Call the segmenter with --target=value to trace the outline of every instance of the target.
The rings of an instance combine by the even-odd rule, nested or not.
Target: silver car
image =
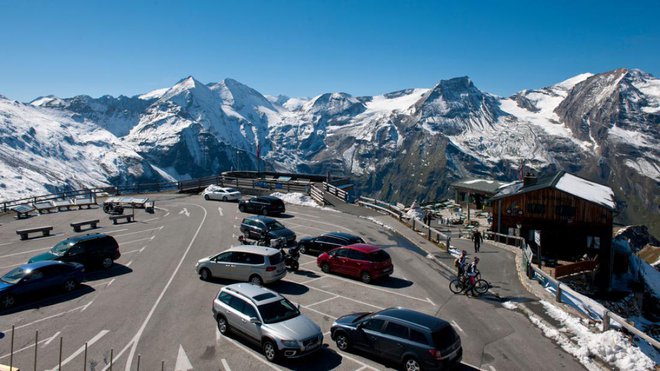
[[[237,201],[241,199],[241,192],[233,188],[227,187],[222,187],[215,185],[210,185],[202,192],[202,196],[203,196],[205,200],[212,200],[233,201]]]
[[[249,245],[243,245],[230,248],[216,255],[207,257],[199,260],[196,265],[196,271],[203,280],[209,280],[215,277],[229,279],[239,281],[247,281],[257,285],[274,282],[283,278],[286,274],[286,267],[284,261],[284,256],[280,250],[268,247]]]
[[[223,287],[219,292],[213,303],[213,314],[221,334],[226,335],[231,331],[244,337],[260,346],[266,359],[272,362],[281,357],[290,358],[298,358],[314,352],[322,348],[323,340],[323,334],[319,326],[306,316],[302,314],[296,306],[276,292],[266,288],[246,283],[239,283]]]

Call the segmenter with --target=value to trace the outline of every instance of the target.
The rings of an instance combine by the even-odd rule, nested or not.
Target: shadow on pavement
[[[375,287],[376,286],[388,288],[403,288],[412,286],[413,282],[408,280],[406,280],[396,277],[389,277],[389,278],[376,281],[372,283]]]
[[[0,315],[12,314],[26,310],[37,309],[57,304],[76,299],[95,291],[95,289],[82,283],[77,289],[69,293],[62,293],[62,291],[57,291],[53,290],[54,295],[43,298],[43,293],[41,296],[38,294],[28,295],[16,298],[16,305],[11,308],[0,310]]]
[[[294,295],[301,295],[307,293],[309,290],[309,288],[303,285],[294,282],[281,280],[271,285],[272,289],[276,290],[279,294]]]
[[[115,263],[111,268],[107,269],[101,269],[93,270],[85,274],[85,281],[87,282],[100,280],[119,276],[133,272],[132,268],[119,264]]]

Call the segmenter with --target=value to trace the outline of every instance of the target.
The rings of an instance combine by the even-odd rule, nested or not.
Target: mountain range
[[[327,93],[311,98],[291,98],[284,96],[266,96],[232,78],[206,85],[189,76],[166,88],[131,97],[40,97],[26,104],[0,97],[0,188],[3,200],[81,187],[177,180],[213,175],[230,169],[267,170],[351,176],[359,193],[391,201],[436,200],[453,195],[447,188],[454,181],[468,177],[492,178],[505,181],[517,179],[521,165],[540,174],[562,169],[613,188],[618,202],[617,222],[648,224],[654,234],[660,232],[659,216],[660,152],[660,80],[645,72],[632,69],[619,69],[599,74],[582,74],[548,87],[522,91],[510,97],[501,97],[479,90],[467,76],[444,80],[429,88],[412,88],[376,96],[357,97],[341,92]]]

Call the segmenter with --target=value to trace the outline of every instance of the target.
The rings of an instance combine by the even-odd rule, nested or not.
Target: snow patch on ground
[[[315,202],[310,196],[303,193],[298,192],[286,193],[275,192],[270,195],[276,197],[282,200],[286,203],[295,205],[311,207],[322,209],[328,211],[341,212],[335,209],[324,207],[322,207]]]
[[[503,307],[510,310],[514,310],[518,307],[517,304],[514,303],[510,301],[505,301],[507,302],[502,303]]]
[[[563,349],[574,355],[583,365],[589,369],[596,366],[590,358],[595,355],[621,370],[653,370],[656,363],[646,355],[619,332],[613,329],[602,333],[594,333],[578,319],[546,301],[540,301],[548,314],[554,319],[560,322],[564,327],[558,330],[550,328],[537,318],[529,317],[535,324],[542,329],[546,336],[557,341]],[[569,341],[562,333],[571,337],[573,341]]]
[[[390,226],[372,217],[368,217],[360,216],[360,218],[361,218],[369,220],[378,225],[385,228],[386,229],[393,232],[396,232],[396,230]]]

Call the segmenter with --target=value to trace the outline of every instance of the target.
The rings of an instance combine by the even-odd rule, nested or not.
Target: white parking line
[[[138,231],[131,232],[115,236],[116,237],[122,237],[135,234],[143,233],[155,230],[161,230],[165,227],[163,226],[162,226],[154,228],[146,229]],[[109,233],[114,233],[112,232],[106,232]],[[126,230],[128,229],[123,229]]]
[[[369,285],[359,282],[334,275],[326,275],[324,276],[361,286],[371,289],[369,290],[375,290],[407,298],[412,299],[431,304],[431,305],[435,306],[436,305],[427,298],[423,299],[404,294],[397,292],[381,288],[373,285]]]
[[[464,332],[464,330],[459,326],[455,320],[452,320],[451,324],[459,330],[459,331]]]
[[[68,313],[76,311],[81,309],[85,307],[87,305],[83,305],[76,307],[69,310],[58,313],[47,317],[41,318],[37,320],[18,326],[15,326],[14,330],[16,330],[33,325],[34,324],[54,318],[62,316]],[[2,333],[7,333],[11,331],[11,327],[10,329],[2,330]]]
[[[320,277],[313,278],[299,283],[299,284],[303,284],[303,285],[320,279],[324,278],[324,276],[320,276]]]
[[[348,297],[334,293],[321,289],[312,286],[308,286],[308,288],[318,291],[323,292],[330,295],[335,295],[338,297],[351,301],[361,304],[379,309],[384,309],[386,308],[382,307],[364,302],[359,300]]]
[[[53,247],[51,246],[52,247],[47,247],[30,250],[20,252],[16,253],[9,254],[0,256],[0,258],[4,258],[14,256],[20,255],[28,253],[46,250],[48,250]]]
[[[134,243],[147,240],[153,240],[155,236],[150,236],[152,237],[148,237],[135,240],[125,242],[121,242],[121,245],[131,244]]]
[[[339,297],[340,296],[333,296],[335,297],[328,298],[315,303],[309,304],[308,303],[306,307],[314,306],[320,304],[321,304],[328,301],[333,300]]]
[[[84,352],[86,348],[90,347],[92,345],[109,332],[109,330],[103,330],[100,332],[95,336],[87,342],[62,362],[61,362],[60,366],[62,366],[68,363],[74,359],[83,352]],[[58,366],[53,368],[49,371],[54,371],[60,368]]]
[[[282,371],[281,369],[272,364],[268,362],[259,355],[255,354],[255,352],[234,340],[229,337],[225,337],[223,338],[227,340],[253,357],[259,361],[275,370]]]
[[[225,359],[224,358],[222,359],[221,360],[222,365],[225,370],[226,371],[231,371],[231,369]]]
[[[315,221],[316,224],[322,224],[326,225],[331,226],[338,229],[342,229],[350,233],[352,233],[354,232],[350,229],[346,227],[331,223],[320,221]],[[300,215],[314,217],[312,216],[307,214],[299,213],[295,213],[295,215]],[[289,224],[289,222],[286,223]]]
[[[316,263],[316,260],[312,260],[304,263],[299,264],[299,266],[310,265],[308,264]]]

